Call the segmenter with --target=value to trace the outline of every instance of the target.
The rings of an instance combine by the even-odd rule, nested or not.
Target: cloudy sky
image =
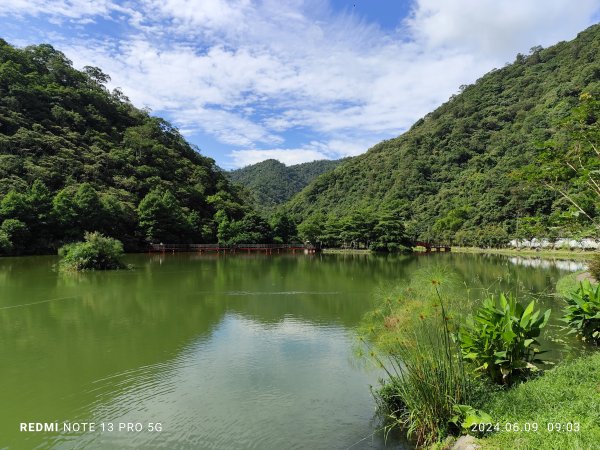
[[[109,88],[120,87],[137,107],[146,107],[175,124],[188,139],[225,169],[239,167],[273,157],[287,164],[360,154],[381,140],[397,136],[418,119],[457,92],[460,85],[471,83],[489,70],[500,67],[536,45],[546,46],[575,37],[577,33],[600,19],[600,0],[172,0],[2,0],[0,8],[0,36],[17,46],[48,42],[66,54],[78,69],[88,64],[100,67],[112,77]]]

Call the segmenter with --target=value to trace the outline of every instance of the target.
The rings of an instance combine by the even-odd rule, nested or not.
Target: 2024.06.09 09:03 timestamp
[[[470,428],[471,432],[487,433],[496,432],[538,432],[542,431],[553,432],[580,432],[580,424],[577,422],[550,422],[539,424],[536,422],[509,422],[503,423],[497,422],[495,423],[483,423],[473,424]]]

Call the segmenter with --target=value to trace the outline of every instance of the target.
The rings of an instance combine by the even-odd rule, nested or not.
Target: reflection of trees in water
[[[421,257],[362,255],[203,255],[131,255],[128,260],[137,267],[132,271],[62,274],[51,271],[56,258],[10,258],[0,260],[0,308],[52,299],[64,299],[0,310],[0,360],[2,364],[2,403],[15,407],[0,414],[0,422],[9,423],[21,415],[33,421],[32,410],[43,420],[92,404],[97,394],[90,390],[92,381],[147,366],[159,365],[176,357],[186,345],[195,340],[208,337],[229,311],[265,324],[275,324],[291,316],[307,322],[354,327],[371,307],[374,292],[407,280],[419,269],[445,264],[472,288],[489,288],[493,292],[500,290],[543,292],[552,289],[561,273],[560,269],[517,266],[500,256],[444,254]],[[542,301],[555,310],[560,309],[553,300],[546,298]]]
[[[118,394],[130,382],[127,376],[121,377],[119,386],[111,381],[94,384],[96,380],[163,362],[175,357],[186,344],[199,337],[209,335],[225,313],[225,305],[190,297],[184,284],[178,283],[177,277],[160,277],[163,290],[153,293],[154,283],[148,284],[148,273],[133,272],[89,273],[71,276],[54,275],[43,278],[36,284],[35,276],[28,280],[36,289],[25,290],[18,302],[23,303],[40,300],[40,287],[45,298],[58,300],[21,307],[0,309],[0,361],[5,362],[0,378],[2,387],[1,403],[10,407],[0,414],[0,432],[5,425],[12,428],[18,417],[29,420],[73,419],[73,410],[89,420],[89,411],[80,409],[93,406],[96,400]],[[23,290],[25,278],[15,267],[28,265],[18,261],[10,266],[9,286],[3,285],[3,298],[8,291],[17,296]],[[5,275],[4,266],[0,265],[0,274]],[[40,271],[33,270],[33,275],[41,275]]]
[[[369,308],[375,286],[404,277],[404,257],[391,264],[390,259],[350,255],[355,257],[332,255],[242,255],[208,256],[180,255],[155,256],[151,264],[161,264],[165,271],[174,270],[180,263],[195,266],[192,276],[187,275],[183,278],[192,292],[204,292],[220,302],[226,303],[228,309],[265,323],[277,322],[286,316],[291,315],[307,321],[340,323],[346,326],[354,326]]]

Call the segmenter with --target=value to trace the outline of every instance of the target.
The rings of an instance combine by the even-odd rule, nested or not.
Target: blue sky
[[[398,136],[417,120],[456,93],[460,85],[472,83],[489,70],[500,67],[536,45],[548,46],[562,40],[568,40],[599,19],[600,0],[395,0],[279,0],[135,0],[2,0],[0,11],[0,36],[17,46],[48,42],[66,54],[78,69],[86,65],[98,66],[111,76],[110,88],[120,87],[137,107],[146,107],[175,124],[190,141],[227,170],[274,157],[289,165],[324,158],[333,159],[362,153],[381,140]]]

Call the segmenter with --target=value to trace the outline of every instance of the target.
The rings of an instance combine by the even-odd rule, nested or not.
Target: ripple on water
[[[362,371],[348,371],[349,350],[352,337],[343,328],[332,326],[319,326],[288,317],[276,324],[266,325],[229,313],[210,339],[193,342],[171,361],[137,368],[95,380],[88,389],[96,398],[91,406],[95,422],[163,422],[163,432],[155,435],[149,434],[113,433],[100,436],[83,436],[83,441],[63,436],[53,444],[59,448],[69,448],[75,442],[93,447],[113,448],[130,447],[204,448],[208,449],[243,448],[267,449],[272,448],[324,448],[320,445],[337,435],[342,447],[346,447],[368,435],[372,430],[369,425],[371,400],[366,387],[369,381]],[[338,379],[338,373],[345,373],[345,379]],[[363,402],[356,402],[356,396],[363,397]]]

